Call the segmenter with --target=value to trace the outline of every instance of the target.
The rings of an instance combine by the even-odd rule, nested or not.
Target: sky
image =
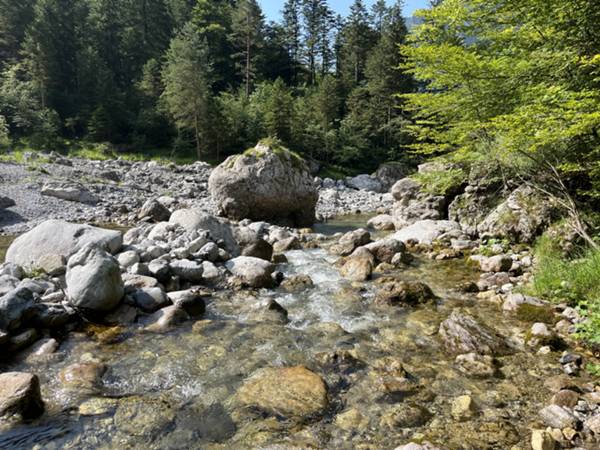
[[[280,13],[286,0],[258,0],[262,8],[268,21],[273,20],[279,20],[281,16]],[[328,0],[329,7],[346,17],[353,0]],[[428,4],[428,0],[405,0],[404,16],[408,17],[412,16],[413,11],[417,9],[426,7]],[[365,0],[365,3],[370,7],[376,0]],[[394,0],[387,0],[388,4],[392,4]]]

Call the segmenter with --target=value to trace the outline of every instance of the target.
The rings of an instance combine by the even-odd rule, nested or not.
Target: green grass
[[[361,169],[354,169],[336,165],[327,164],[323,164],[320,170],[317,175],[322,178],[330,178],[336,180],[343,179],[349,176],[355,176],[361,173]]]
[[[547,236],[543,236],[535,246],[535,255],[537,260],[534,279],[529,289],[532,294],[556,302],[566,302],[577,307],[588,320],[579,326],[577,335],[587,342],[596,345],[600,344],[600,250],[583,250],[574,258],[565,257],[556,243]]]

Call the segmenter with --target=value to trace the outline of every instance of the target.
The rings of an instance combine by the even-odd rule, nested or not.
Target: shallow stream
[[[391,273],[401,279],[426,282],[440,299],[436,304],[414,308],[380,307],[373,304],[375,282],[353,284],[342,279],[334,265],[335,258],[322,249],[288,251],[288,263],[280,267],[286,274],[308,274],[316,286],[295,295],[281,290],[256,292],[221,292],[213,297],[202,320],[187,324],[167,334],[150,334],[123,328],[108,329],[93,327],[70,335],[55,354],[42,358],[23,358],[2,369],[30,371],[39,374],[48,413],[34,423],[0,433],[0,448],[79,449],[198,449],[265,448],[391,449],[412,439],[425,439],[455,449],[509,449],[513,444],[529,442],[530,432],[527,427],[549,396],[542,386],[545,377],[560,374],[556,354],[538,356],[530,349],[500,358],[500,376],[487,379],[471,379],[456,369],[453,356],[446,354],[436,333],[440,323],[457,307],[462,307],[518,344],[525,326],[501,314],[499,307],[458,291],[457,286],[478,276],[463,260],[431,261],[417,258],[409,268]],[[234,395],[246,377],[262,367],[303,365],[320,374],[328,384],[330,403],[325,415],[301,423],[270,417],[254,411],[239,410]],[[100,361],[109,367],[99,386],[68,388],[59,380],[60,369],[83,361]],[[385,388],[378,374],[396,363],[401,363],[415,387],[400,395]],[[455,419],[451,413],[452,400],[463,394],[471,394],[477,405],[477,413],[467,421]],[[264,307],[273,298],[288,311],[289,324]],[[320,232],[345,231],[340,228],[363,225],[349,220],[321,226]]]

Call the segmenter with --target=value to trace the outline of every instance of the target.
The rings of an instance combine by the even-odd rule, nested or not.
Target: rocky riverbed
[[[501,239],[486,240],[483,235],[535,234],[545,218],[527,216],[520,191],[478,209],[471,219],[448,220],[451,214],[480,202],[473,189],[456,190],[451,198],[422,193],[411,180],[399,180],[387,195],[378,177],[363,176],[340,183],[318,179],[317,217],[357,211],[372,213],[335,218],[301,229],[248,220],[228,220],[214,215],[214,209],[228,202],[207,197],[210,169],[204,165],[165,167],[149,163],[68,161],[36,165],[36,180],[28,180],[14,171],[13,183],[32,187],[20,199],[17,188],[1,185],[17,205],[9,207],[5,231],[30,230],[11,243],[0,271],[0,372],[0,448],[195,448],[202,449],[307,448],[441,450],[597,448],[600,443],[600,385],[583,368],[596,358],[570,336],[583,317],[567,305],[553,305],[520,293],[530,280],[535,262],[528,247]],[[78,178],[79,198],[73,173],[98,173],[113,167],[122,181]],[[102,229],[70,222],[127,223],[126,229]],[[493,219],[508,209],[514,217],[510,222]],[[47,185],[59,176],[63,188]],[[58,164],[57,175],[45,173]],[[42,202],[27,204],[28,195]]]

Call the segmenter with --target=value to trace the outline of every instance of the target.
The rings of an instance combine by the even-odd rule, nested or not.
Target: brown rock
[[[0,417],[7,418],[16,417],[22,419],[31,419],[40,415],[44,409],[44,405],[41,397],[39,380],[37,375],[21,372],[5,372],[0,375]]]

